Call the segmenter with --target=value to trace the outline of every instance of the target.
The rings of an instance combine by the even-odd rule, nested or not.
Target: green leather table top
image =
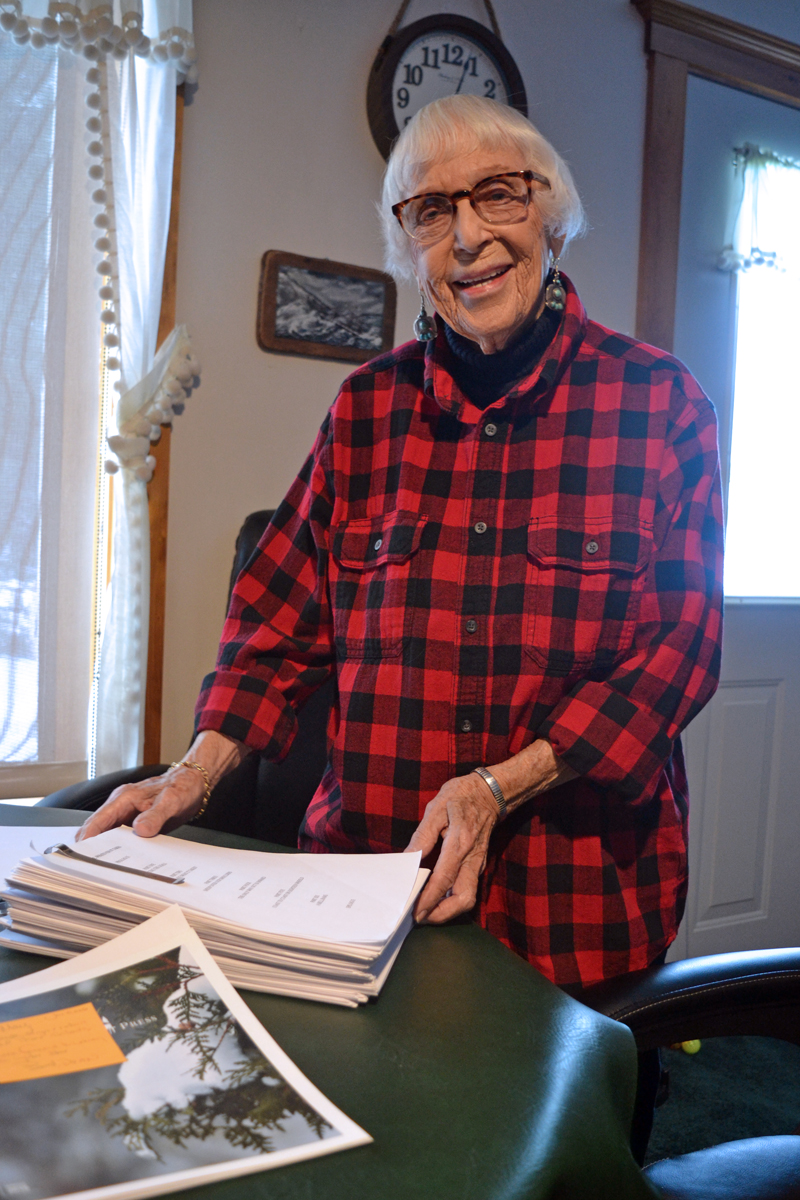
[[[408,938],[378,1001],[356,1010],[247,992],[242,995],[259,1019],[315,1085],[373,1136],[375,1144],[183,1194],[209,1200],[550,1200],[634,1200],[656,1196],[634,1162],[627,1143],[636,1077],[635,1047],[629,1030],[573,1001],[476,925],[416,928]],[[83,815],[65,810],[0,805],[0,824],[78,825]],[[49,965],[53,961],[0,949],[0,981]],[[183,837],[248,848],[268,848],[263,843],[202,830],[182,830]]]

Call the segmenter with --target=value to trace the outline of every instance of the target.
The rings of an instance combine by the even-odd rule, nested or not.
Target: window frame
[[[687,81],[690,74],[758,95],[794,108],[800,108],[800,45],[672,0],[631,0],[645,22],[645,51],[648,56],[648,85],[646,113],[636,325],[636,337],[672,352],[674,337]]]
[[[161,425],[161,439],[151,447],[150,452],[156,460],[153,476],[147,486],[150,541],[150,593],[148,651],[144,722],[143,760],[146,765],[160,762],[163,695],[163,676],[170,452],[172,430],[170,425]],[[178,241],[185,85],[181,83],[176,90],[176,120],[171,203],[157,341],[158,348],[176,325],[176,306]]]

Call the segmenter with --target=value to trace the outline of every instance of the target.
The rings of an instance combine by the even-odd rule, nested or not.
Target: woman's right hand
[[[85,821],[76,834],[76,842],[122,825],[131,825],[135,833],[142,837],[152,837],[163,832],[168,832],[191,820],[200,810],[206,786],[205,775],[194,767],[176,765],[160,776],[119,787],[112,792],[104,804]],[[208,773],[211,787],[242,761],[248,751],[242,744],[213,731],[205,731],[199,734],[186,756],[186,761],[199,763]]]
[[[119,787],[113,791],[103,805],[86,820],[77,833],[76,840],[82,840],[121,825],[131,825],[138,836],[151,837],[163,832],[167,832],[192,819],[200,808],[206,784],[201,773],[191,767],[170,768],[164,775]]]

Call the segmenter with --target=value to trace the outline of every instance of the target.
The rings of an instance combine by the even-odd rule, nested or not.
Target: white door
[[[734,950],[800,945],[800,601],[756,602],[727,597],[721,684],[716,696],[684,734],[690,785],[690,886],[686,914],[670,959]],[[675,352],[698,378],[718,411],[724,486],[727,493],[731,435],[735,277],[718,270],[719,251],[730,237],[729,212],[734,201],[733,148],[749,142],[800,161],[800,111],[690,76],[687,98]],[[800,554],[800,450],[798,446],[797,508],[785,538],[785,553]]]

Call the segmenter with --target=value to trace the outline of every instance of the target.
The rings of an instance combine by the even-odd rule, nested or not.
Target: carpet
[[[646,1159],[647,1163],[732,1140],[774,1134],[793,1134],[800,1124],[800,1047],[776,1039],[760,1037],[731,1037],[704,1040],[698,1054],[691,1056],[681,1051],[662,1051],[663,1066],[670,1071],[670,1098],[657,1109]]]

